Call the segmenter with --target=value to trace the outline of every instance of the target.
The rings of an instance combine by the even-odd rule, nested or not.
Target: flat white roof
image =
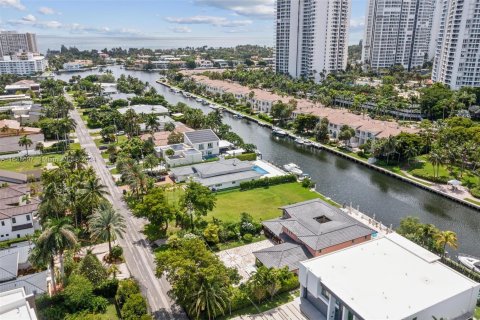
[[[37,317],[33,308],[32,309],[27,301],[27,297],[25,293],[23,288],[18,288],[13,290],[0,293],[0,319],[8,319],[37,320]]]
[[[403,319],[444,301],[458,294],[477,288],[479,284],[460,274],[438,261],[438,257],[424,250],[412,242],[394,233],[386,236],[306,261],[301,263],[307,269],[309,274],[319,278],[321,282],[355,312],[365,319]]]

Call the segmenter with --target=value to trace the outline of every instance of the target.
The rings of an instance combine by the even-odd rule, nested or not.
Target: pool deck
[[[260,168],[269,173],[264,176],[269,178],[274,177],[286,175],[287,173],[274,165],[264,160],[257,160],[253,163]]]

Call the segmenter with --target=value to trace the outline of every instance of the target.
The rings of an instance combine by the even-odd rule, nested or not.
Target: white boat
[[[274,129],[272,132],[272,134],[278,136],[283,137],[287,136],[287,132],[284,131],[280,129]]]
[[[174,93],[177,94],[181,92],[180,90],[174,89]]]
[[[313,144],[313,142],[309,140],[304,140],[304,145],[307,146],[312,146]]]
[[[243,115],[239,114],[234,114],[233,117],[235,119],[242,119],[243,117]]]
[[[209,105],[209,102],[204,99],[202,99],[202,105]]]
[[[192,96],[187,92],[185,92],[183,93],[184,97],[189,98]]]
[[[303,139],[299,138],[297,138],[296,140],[295,138],[295,143],[300,145],[304,145],[305,143]]]
[[[480,273],[480,258],[479,258],[464,254],[459,254],[458,257],[459,262],[463,265],[469,269],[477,272]]]
[[[213,109],[218,109],[218,106],[217,106],[213,104],[209,104],[209,107]]]
[[[204,100],[200,98],[196,98],[196,102],[201,102]]]
[[[283,166],[286,171],[298,176],[301,176],[303,173],[299,166],[293,163],[290,163]]]

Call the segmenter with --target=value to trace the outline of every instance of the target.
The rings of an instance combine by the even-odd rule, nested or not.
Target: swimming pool
[[[263,175],[265,175],[269,173],[269,172],[258,166],[254,166],[253,169],[255,171]]]

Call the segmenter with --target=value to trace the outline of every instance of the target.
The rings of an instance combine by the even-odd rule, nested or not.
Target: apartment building
[[[36,55],[29,53],[26,55],[22,55],[0,56],[0,74],[13,74],[25,76],[32,75],[39,73],[43,73],[47,67],[47,61],[44,56]]]
[[[402,65],[405,69],[409,70],[413,68],[420,67],[429,59],[429,51],[432,40],[432,30],[435,7],[436,0],[369,0],[366,17],[362,55],[362,60],[365,67],[375,70],[384,68],[388,68],[393,65]]]
[[[30,52],[34,53],[38,52],[37,40],[36,39],[36,34],[28,33],[18,33],[15,31],[0,31],[0,56],[9,55],[21,52]]]
[[[275,60],[276,71],[279,73],[288,74],[295,78],[304,77],[312,78],[319,83],[328,73],[346,69],[348,54],[348,32],[351,9],[351,1],[347,0],[277,0],[275,7],[275,27],[276,31],[275,42],[276,47]]]
[[[480,7],[480,1],[476,0],[439,0],[441,9],[439,32],[436,44],[435,60],[432,72],[432,80],[436,82],[440,82],[448,86],[453,89],[458,89],[464,86],[471,86],[476,87],[480,86]]]

